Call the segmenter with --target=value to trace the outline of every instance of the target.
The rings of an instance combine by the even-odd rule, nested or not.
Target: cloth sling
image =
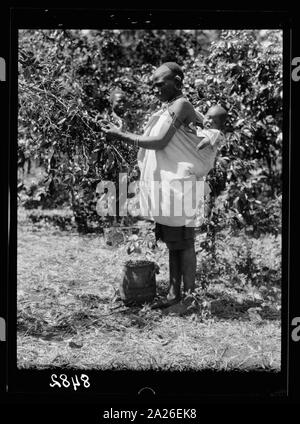
[[[204,196],[211,192],[205,180],[205,176],[213,168],[220,138],[220,131],[204,130],[197,135],[195,128],[182,124],[176,131],[166,147],[161,150],[150,150],[140,148],[138,154],[138,164],[141,172],[139,186],[139,201],[141,215],[160,224],[171,226],[196,226],[195,218],[197,214],[199,220],[199,208],[204,210]],[[151,117],[144,131],[144,136],[157,136],[165,122],[170,123],[176,119],[168,110],[161,109]],[[203,136],[209,136],[212,144],[201,150],[196,150]]]

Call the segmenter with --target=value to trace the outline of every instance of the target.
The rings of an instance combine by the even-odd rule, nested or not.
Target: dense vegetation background
[[[127,119],[131,131],[140,133],[148,117],[159,105],[148,84],[154,68],[165,61],[177,61],[185,71],[184,93],[202,113],[214,102],[221,102],[228,108],[230,118],[227,130],[226,141],[215,169],[209,176],[214,195],[212,213],[208,222],[210,232],[226,227],[235,230],[244,229],[248,234],[279,233],[281,226],[282,89],[282,32],[274,30],[225,30],[221,31],[125,30],[82,31],[78,30],[22,30],[19,35],[19,121],[18,162],[20,169],[34,161],[43,171],[40,181],[25,185],[20,171],[19,198],[26,208],[54,208],[70,204],[73,211],[78,230],[82,232],[95,231],[103,226],[104,222],[96,213],[96,186],[102,180],[117,181],[118,173],[127,169],[130,180],[136,160],[136,149],[120,143],[106,145],[96,121],[109,113],[109,94],[113,88],[119,87],[127,93],[129,101]]]

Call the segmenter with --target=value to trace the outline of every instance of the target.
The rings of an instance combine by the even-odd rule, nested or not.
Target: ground
[[[237,275],[230,282],[219,276],[205,286],[201,283],[203,257],[201,252],[197,254],[198,268],[196,293],[192,299],[192,308],[184,312],[180,310],[151,310],[148,305],[127,307],[115,298],[122,275],[123,264],[128,258],[125,244],[113,248],[106,245],[102,235],[80,235],[73,231],[63,231],[48,224],[31,223],[28,217],[29,212],[19,208],[18,231],[18,257],[17,272],[18,278],[17,355],[19,368],[46,368],[55,366],[85,369],[144,369],[171,370],[205,369],[230,370],[234,369],[249,370],[263,369],[279,371],[281,351],[280,286],[266,284],[259,289],[251,283],[236,284]],[[158,294],[165,294],[168,286],[168,254],[162,243],[160,249],[154,256],[160,267],[160,272],[156,277]],[[273,257],[280,255],[278,247],[273,238],[266,238],[255,241],[256,248],[265,249],[265,269]]]

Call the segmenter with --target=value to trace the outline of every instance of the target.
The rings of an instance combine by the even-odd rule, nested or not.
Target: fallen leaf
[[[72,341],[69,342],[69,347],[74,348],[82,348],[83,346],[83,344],[78,344]]]
[[[46,341],[52,341],[50,340],[57,341],[63,341],[63,338],[60,336],[54,333],[46,333],[41,335],[41,339],[45,340]]]

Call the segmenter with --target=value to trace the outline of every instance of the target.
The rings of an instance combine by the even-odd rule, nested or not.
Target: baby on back
[[[197,136],[200,142],[195,146],[200,160],[202,165],[201,174],[206,175],[213,167],[218,148],[224,139],[224,136],[222,132],[225,122],[227,118],[227,112],[222,106],[216,105],[211,107],[203,118],[202,122],[203,128],[197,126]],[[198,114],[199,118],[199,124],[202,116]]]
[[[197,149],[201,150],[208,146],[213,147],[218,140],[218,137],[223,137],[222,131],[224,127],[225,122],[227,118],[227,114],[226,110],[222,107],[218,105],[211,107],[203,118],[203,129],[199,128],[197,132],[198,137],[202,138],[202,141],[198,144]]]

